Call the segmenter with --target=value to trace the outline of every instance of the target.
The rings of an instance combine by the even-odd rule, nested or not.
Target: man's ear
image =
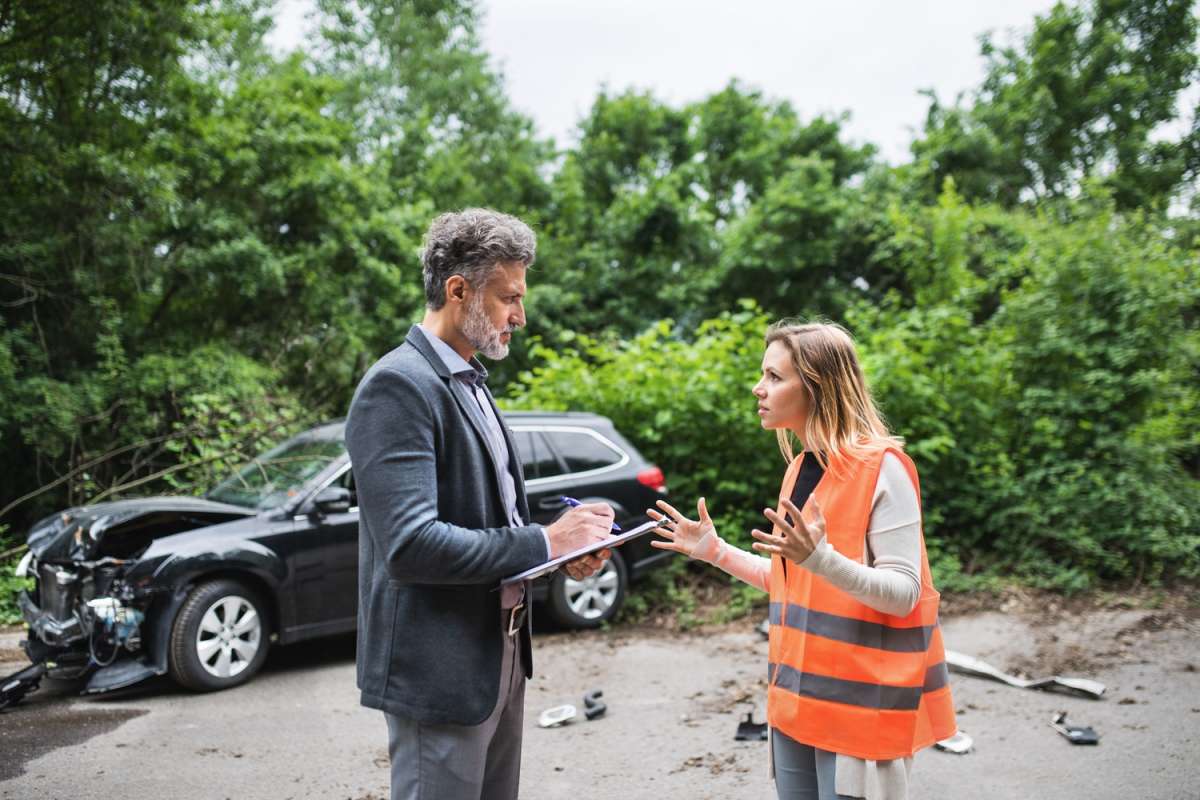
[[[460,275],[453,275],[447,279],[445,286],[446,296],[447,302],[457,302],[461,303],[466,301],[466,294],[469,287],[464,277]]]

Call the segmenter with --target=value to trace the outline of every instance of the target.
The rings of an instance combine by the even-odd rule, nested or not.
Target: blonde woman
[[[918,476],[899,439],[890,434],[872,400],[850,335],[834,324],[796,324],[784,321],[768,329],[761,378],[754,388],[762,428],[775,431],[787,465],[777,508],[764,510],[772,532],[751,531],[759,556],[728,544],[719,537],[703,498],[697,503],[698,520],[689,519],[663,500],[658,505],[669,519],[656,546],[710,563],[769,594],[768,714],[772,772],[780,798],[899,800],[906,798],[913,753],[956,732],[937,615],[939,596],[933,586],[923,541]],[[803,453],[794,454],[793,438],[802,443]],[[650,517],[663,520],[664,513],[651,509]]]

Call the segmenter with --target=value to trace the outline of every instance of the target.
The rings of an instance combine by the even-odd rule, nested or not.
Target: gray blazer
[[[546,555],[546,543],[539,526],[507,527],[496,464],[488,448],[482,412],[451,382],[455,380],[415,325],[402,345],[370,367],[354,394],[345,429],[360,509],[357,681],[363,705],[421,722],[473,725],[483,722],[495,707],[499,693],[502,645],[498,580],[542,562]],[[529,519],[520,460],[507,427],[503,426],[522,519]],[[531,675],[530,622],[519,632],[527,677]]]

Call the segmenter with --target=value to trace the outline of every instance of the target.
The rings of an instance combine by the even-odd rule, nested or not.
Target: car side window
[[[513,432],[521,458],[524,474],[527,479],[551,477],[563,473],[558,460],[542,438],[542,434],[535,431],[522,430]]]
[[[357,506],[356,488],[352,469],[348,469],[335,481],[331,485],[348,489],[350,491],[351,505],[351,509]]]
[[[623,457],[622,453],[587,433],[568,431],[546,431],[545,433],[566,463],[569,474],[605,467],[618,463]]]

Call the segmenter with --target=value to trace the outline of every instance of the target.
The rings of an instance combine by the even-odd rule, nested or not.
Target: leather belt
[[[525,601],[513,606],[509,611],[509,616],[507,634],[510,637],[515,635],[521,628],[524,624],[526,616],[527,610]]]

